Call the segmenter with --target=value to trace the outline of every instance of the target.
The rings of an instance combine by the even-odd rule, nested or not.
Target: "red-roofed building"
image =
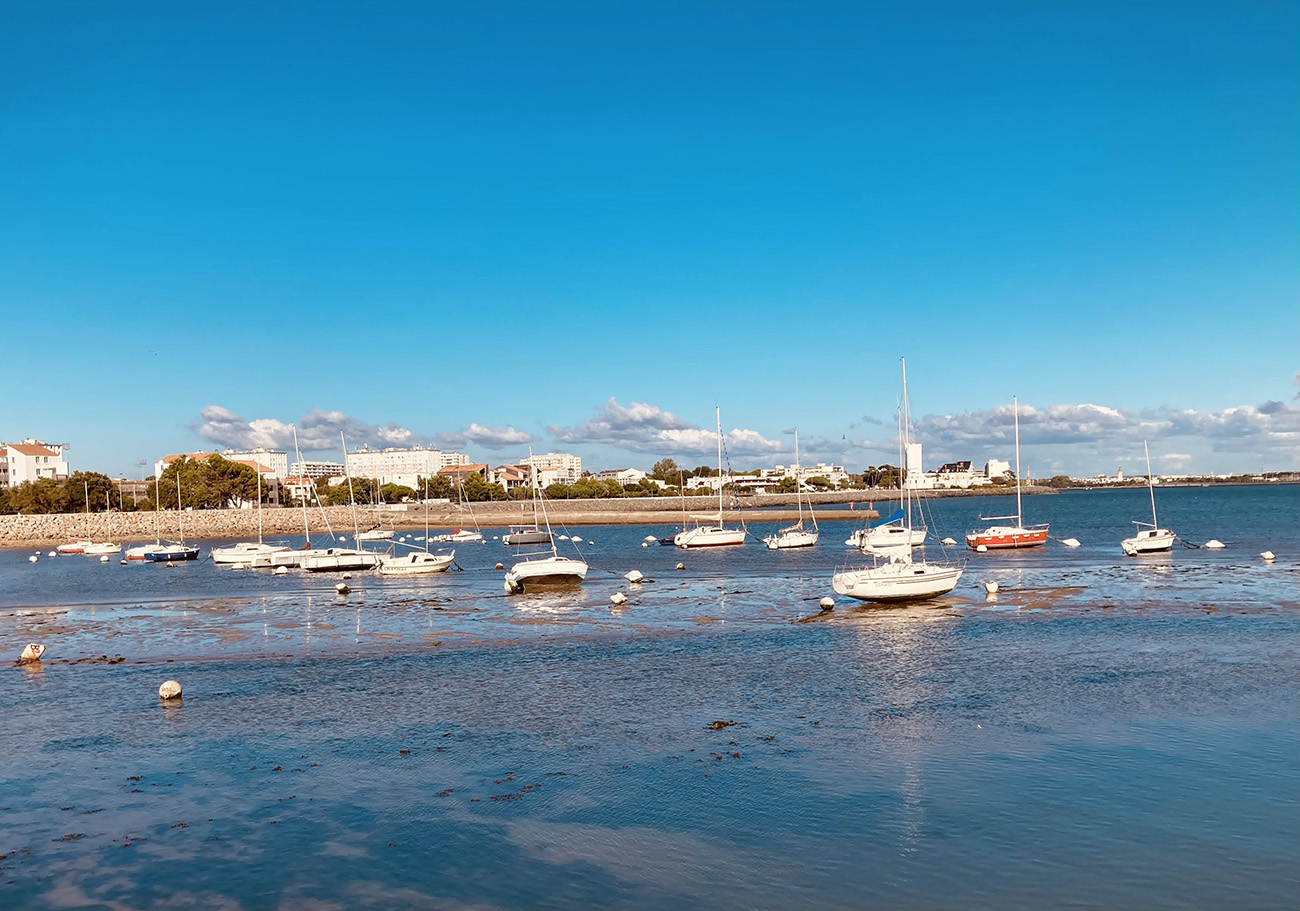
[[[53,444],[33,439],[26,439],[18,443],[0,443],[0,486],[16,487],[23,483],[44,478],[59,480],[65,479],[69,476],[68,464],[62,455],[68,444]]]

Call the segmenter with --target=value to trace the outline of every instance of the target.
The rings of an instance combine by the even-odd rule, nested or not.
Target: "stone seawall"
[[[77,540],[111,540],[122,544],[153,540],[157,526],[163,538],[177,538],[181,528],[176,511],[111,513],[111,529],[106,514],[0,515],[0,547],[46,547]],[[694,514],[717,510],[717,497],[703,496],[682,499],[669,497],[547,501],[546,508],[553,521],[569,525],[638,524],[680,524],[683,511]],[[529,501],[472,503],[473,513],[455,503],[431,504],[429,514],[431,526],[444,529],[477,523],[490,528],[531,521],[532,507]],[[202,510],[182,513],[185,539],[251,538],[257,536],[257,510]],[[379,524],[386,528],[416,529],[424,526],[424,509],[417,504],[406,507],[357,507],[357,524],[363,529]],[[297,535],[303,532],[303,510],[292,507],[276,507],[262,509],[263,536]],[[893,509],[890,500],[898,492],[887,490],[855,490],[813,494],[814,505],[878,503],[878,509]],[[325,534],[327,523],[335,532],[352,536],[354,522],[350,507],[310,508],[308,517],[313,535]],[[743,498],[745,508],[795,507],[794,494],[769,494]],[[869,519],[876,514],[868,508],[830,511],[826,518]],[[1025,492],[1048,493],[1049,489],[1029,488]],[[948,495],[970,495],[960,491]]]

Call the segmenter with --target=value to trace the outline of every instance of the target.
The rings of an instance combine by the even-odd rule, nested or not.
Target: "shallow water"
[[[0,903],[5,906],[582,907],[1295,907],[1300,889],[1300,633],[1296,488],[1159,492],[1163,519],[1184,534],[1220,537],[1227,551],[1184,550],[1141,560],[1121,557],[1107,521],[1123,491],[1027,499],[1027,510],[1052,514],[1054,535],[1079,537],[1086,545],[990,556],[966,553],[968,576],[953,597],[914,607],[818,609],[850,526],[827,527],[816,550],[774,554],[756,547],[687,553],[638,543],[659,528],[578,528],[594,573],[580,590],[507,598],[491,565],[507,553],[498,542],[457,549],[464,572],[404,581],[357,575],[346,599],[331,592],[336,576],[280,576],[199,565],[118,567],[76,557],[26,564],[26,552],[0,554],[0,631],[12,654],[28,639],[51,646],[44,667],[3,669],[0,720],[7,760],[0,768]],[[943,501],[954,538],[985,502]],[[155,690],[169,676],[185,685],[183,705],[160,705]],[[631,588],[617,576],[635,567],[656,581]],[[1004,589],[988,601],[976,581],[998,578]],[[631,595],[622,611],[608,603],[614,590]],[[1272,565],[1254,556],[1267,545],[1280,556]]]

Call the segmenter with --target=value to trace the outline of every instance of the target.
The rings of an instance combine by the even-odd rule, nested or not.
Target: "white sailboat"
[[[454,550],[448,553],[432,553],[429,549],[429,504],[427,477],[424,481],[425,487],[425,545],[422,550],[409,545],[400,545],[411,548],[407,553],[399,555],[392,553],[381,555],[378,571],[382,575],[416,575],[443,572],[454,562]]]
[[[723,483],[722,436],[720,420],[720,408],[715,408],[717,427],[719,483],[718,492],[718,513],[690,516],[696,523],[693,528],[687,528],[684,522],[683,531],[675,535],[673,540],[675,545],[682,548],[729,545],[744,545],[746,532],[743,522],[739,529],[725,527],[723,519]]]
[[[875,553],[901,547],[908,548],[924,544],[928,531],[923,521],[919,528],[904,524],[905,504],[905,484],[906,460],[903,442],[903,416],[901,406],[896,417],[900,442],[898,479],[899,489],[899,509],[892,515],[875,525],[855,530],[846,541],[846,545],[855,547],[867,553]]]
[[[769,549],[773,550],[812,546],[818,542],[819,531],[810,499],[809,503],[809,515],[812,525],[811,531],[804,527],[801,491],[802,485],[799,460],[798,433],[796,428],[795,433],[795,454],[794,475],[796,483],[796,502],[799,513],[798,521],[794,524],[780,529],[775,533],[767,536],[763,539]]]
[[[215,564],[243,564],[255,567],[271,567],[270,559],[272,554],[290,551],[290,546],[268,544],[263,542],[261,472],[257,471],[257,511],[258,533],[256,542],[241,542],[224,547],[216,547],[212,549],[211,556]]]
[[[912,547],[899,547],[882,554],[873,554],[873,565],[842,570],[832,575],[833,590],[838,594],[864,601],[883,602],[922,600],[948,593],[954,588],[964,572],[964,564],[932,563],[914,560]],[[904,448],[908,439],[910,419],[908,405],[905,360],[900,359],[902,363],[903,407],[902,425]],[[903,527],[910,530],[912,509],[910,490],[904,484],[904,506]]]
[[[59,545],[56,549],[59,554],[109,555],[119,553],[122,545],[109,541],[99,542],[85,540]],[[88,534],[90,529],[90,512],[88,482],[82,482],[85,493],[85,500]],[[107,537],[111,539],[111,497],[107,503],[108,510],[106,516],[108,523]]]
[[[303,514],[307,545],[302,549],[278,552],[270,555],[270,566],[275,567],[297,568],[312,572],[350,571],[370,569],[378,566],[380,554],[343,547],[313,548],[311,543],[309,527],[307,523],[307,504],[303,499]],[[352,495],[350,475],[348,475],[350,499],[354,523],[354,534],[358,530],[355,508],[355,501]],[[295,427],[295,450],[301,460]],[[327,529],[333,534],[326,515]],[[341,432],[344,454],[346,446]]]
[[[472,508],[465,494],[464,485],[458,480],[457,484],[461,507],[467,510],[474,525],[474,531],[462,527],[453,532],[445,533],[428,537],[426,528],[426,538],[433,543],[463,543],[480,542],[484,540]],[[427,478],[426,480],[426,504],[427,502]]]
[[[1121,547],[1126,555],[1133,556],[1141,554],[1169,551],[1177,535],[1171,531],[1159,527],[1156,511],[1153,482],[1148,444],[1144,440],[1144,449],[1147,465],[1147,478],[1152,510],[1152,523],[1148,523],[1133,521],[1137,529],[1135,536],[1121,541]]]
[[[521,560],[517,562],[504,574],[504,588],[509,593],[521,593],[535,588],[578,584],[584,581],[589,565],[582,560],[559,556],[539,487],[535,482],[533,486],[535,508],[539,511],[545,525],[546,541],[549,545],[549,554],[545,551],[523,555]],[[530,447],[530,465],[532,452]]]

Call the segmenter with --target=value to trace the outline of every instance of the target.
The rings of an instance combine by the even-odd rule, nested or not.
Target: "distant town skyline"
[[[1295,201],[1300,192],[1300,17],[1295,4],[1006,4],[990,10],[950,1],[922,7],[871,4],[613,5],[582,1],[561,6],[487,3],[302,8],[237,2],[207,7],[140,2],[110,7],[11,6],[0,31],[4,219],[0,220],[0,305],[6,333],[0,439],[70,442],[70,464],[130,476],[165,453],[283,439],[289,423],[308,432],[308,457],[334,453],[339,428],[357,445],[434,441],[488,461],[526,456],[528,445],[575,452],[594,469],[713,459],[713,406],[719,405],[737,469],[790,461],[796,425],[806,459],[862,467],[898,460],[893,439],[899,356],[907,356],[915,433],[931,466],[955,459],[1011,459],[1009,403],[1020,396],[1024,463],[1035,476],[1135,471],[1148,438],[1157,469],[1203,474],[1300,466],[1300,234]]]

